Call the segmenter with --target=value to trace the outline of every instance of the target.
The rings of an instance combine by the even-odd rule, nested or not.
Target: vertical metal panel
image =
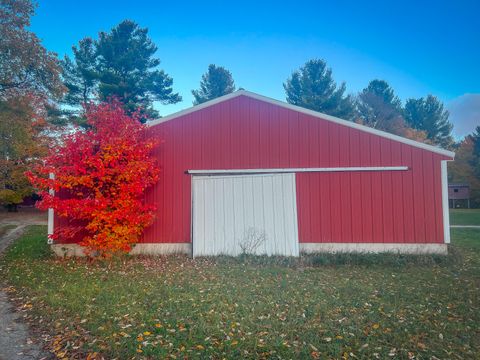
[[[360,198],[362,217],[362,242],[372,242],[373,236],[373,216],[372,183],[372,178],[371,174],[363,173],[361,175],[361,200]],[[361,134],[359,146],[360,160],[361,165],[371,164],[370,137],[365,134]]]
[[[200,256],[226,254],[231,255],[239,255],[242,251],[242,244],[248,247],[249,242],[253,243],[262,238],[257,247],[250,246],[247,250],[256,254],[298,256],[299,250],[296,204],[296,190],[294,174],[272,174],[268,175],[212,176],[194,177],[192,186],[193,196],[193,256]]]
[[[342,237],[341,208],[342,210],[341,199],[340,173],[335,173],[330,177],[330,186],[329,191],[330,203],[331,223],[332,239],[342,239],[342,242],[346,241]],[[329,160],[330,166],[340,166],[341,164],[339,156],[340,154],[339,148],[340,150],[339,128],[333,124],[329,123],[328,128],[329,134],[330,156]]]
[[[385,242],[390,243],[394,242],[394,235],[393,226],[394,222],[393,215],[393,201],[392,176],[391,172],[386,171],[381,173],[382,195],[383,230],[383,234],[381,242]],[[380,149],[381,162],[391,162],[391,153],[390,140],[382,138],[380,141],[381,146]]]
[[[394,242],[399,243],[403,242],[405,238],[404,235],[404,218],[403,220],[404,209],[403,198],[404,198],[402,182],[402,174],[398,174],[392,171],[392,185],[393,205],[392,203],[393,211],[393,218]],[[392,142],[391,147],[392,158],[392,162],[401,162],[401,143]]]
[[[415,227],[415,235],[414,240],[418,243],[423,243],[425,240],[425,223],[427,219],[425,217],[425,203],[424,184],[423,180],[424,176],[423,167],[423,160],[422,151],[412,147],[412,166],[413,188],[413,208]]]
[[[372,191],[371,189],[372,203],[372,238],[370,242],[383,242],[383,223],[384,219],[383,212],[383,193],[381,177],[381,173],[373,173],[369,176],[371,177]],[[380,141],[381,139],[377,137],[371,137],[370,146],[370,157],[372,165],[381,164]]]
[[[415,242],[415,220],[413,208],[414,206],[413,181],[413,170],[407,172],[402,178],[402,184],[403,194],[402,198],[403,208],[403,222],[402,226],[404,231],[403,242],[408,242],[410,243]],[[411,167],[412,161],[412,148],[406,145],[401,144],[401,162]]]
[[[425,152],[422,154],[423,158],[424,185],[424,190],[425,204],[435,204],[434,193],[433,164],[433,153]],[[427,220],[425,223],[425,238],[424,242],[430,243],[435,242],[436,236],[435,208],[436,207],[431,206],[425,205],[425,217]]]
[[[340,214],[342,220],[341,229],[341,237],[344,242],[352,242],[352,209],[351,192],[352,188],[351,179],[351,174],[349,171],[348,173],[340,175],[339,189],[340,195]],[[342,147],[342,151],[340,151],[340,163],[344,166],[351,166],[350,162],[351,156],[350,151],[349,130],[351,129],[344,127],[339,127],[339,142]],[[343,204],[348,204],[348,206],[344,206]]]
[[[363,231],[362,227],[363,219],[361,192],[362,186],[361,178],[363,174],[356,172],[350,174],[351,187],[350,192],[351,190],[351,211],[350,215],[352,220],[352,242],[363,242]],[[359,134],[358,130],[350,129],[350,162],[354,164],[360,164],[359,138]]]

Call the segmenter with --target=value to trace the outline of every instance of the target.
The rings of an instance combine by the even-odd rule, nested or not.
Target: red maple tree
[[[128,252],[139,239],[145,228],[153,222],[154,204],[146,204],[142,196],[147,188],[158,181],[159,171],[155,160],[151,155],[158,141],[146,135],[146,126],[141,124],[136,114],[127,115],[118,101],[112,100],[112,102],[89,106],[86,112],[87,122],[90,127],[86,130],[77,129],[62,139],[61,144],[51,148],[49,154],[40,165],[27,175],[35,187],[40,190],[41,200],[36,205],[41,209],[53,208],[57,215],[67,219],[66,226],[57,227],[51,238],[55,241],[67,242],[72,239],[81,239],[80,245],[85,246],[87,254],[108,257],[118,253]]]

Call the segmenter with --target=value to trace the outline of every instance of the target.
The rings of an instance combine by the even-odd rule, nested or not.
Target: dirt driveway
[[[0,360],[5,360],[46,359],[51,358],[51,354],[44,351],[38,341],[34,341],[27,326],[21,319],[22,315],[16,311],[12,304],[8,299],[6,289],[0,288]],[[9,230],[0,239],[0,254],[15,240],[22,235],[27,225],[47,225],[47,217],[45,212],[40,212],[35,209],[20,209],[18,213],[9,213],[5,211],[0,211],[0,226],[7,225],[15,225],[16,227]],[[0,267],[0,286],[1,284],[1,273],[2,271]]]
[[[6,224],[25,225],[32,225],[37,224],[42,225],[46,225],[48,216],[46,211],[40,211],[34,208],[20,208],[18,212],[8,212],[1,208],[0,209],[0,225]]]

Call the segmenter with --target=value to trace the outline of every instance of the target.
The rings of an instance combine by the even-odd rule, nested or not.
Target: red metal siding
[[[300,242],[329,242],[442,243],[444,239],[441,202],[440,162],[443,156],[391,140],[244,96],[239,96],[152,127],[151,134],[165,140],[155,152],[163,171],[159,183],[146,194],[146,201],[158,204],[156,223],[145,231],[143,242],[190,242],[191,222],[191,176],[184,173],[190,169],[233,169],[256,168],[380,166],[409,166],[409,171],[380,172],[297,173],[297,199]]]

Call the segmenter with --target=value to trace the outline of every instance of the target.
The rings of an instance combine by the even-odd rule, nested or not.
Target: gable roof
[[[280,101],[245,90],[239,90],[234,92],[206,102],[186,109],[147,123],[148,126],[154,126],[174,119],[200,110],[214,105],[240,96],[244,96],[275,105],[284,108],[345,126],[395,141],[436,153],[449,157],[454,158],[455,153],[451,151],[435,146],[416,141],[376,129],[339,118]]]

